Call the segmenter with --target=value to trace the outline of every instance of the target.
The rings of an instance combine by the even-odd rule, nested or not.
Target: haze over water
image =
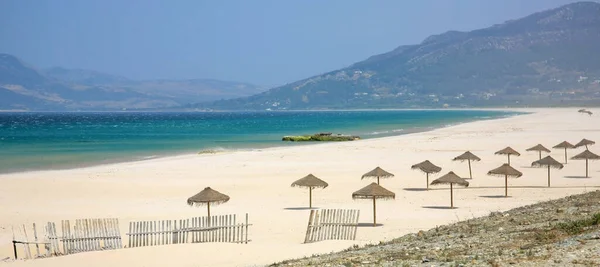
[[[319,132],[328,132],[358,135],[365,139],[421,131],[463,122],[514,115],[517,113],[494,111],[429,110],[396,110],[394,111],[317,111],[295,112],[238,112],[208,113],[0,113],[0,173],[31,170],[69,168],[122,161],[139,160],[162,156],[190,153],[211,150],[259,149],[267,147],[297,145],[300,143],[281,142],[281,136],[311,134]]]

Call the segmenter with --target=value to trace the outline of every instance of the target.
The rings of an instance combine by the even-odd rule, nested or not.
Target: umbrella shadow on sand
[[[426,191],[431,191],[442,190],[446,190],[446,188],[426,189],[428,188],[405,188],[402,190],[409,191],[417,192]]]
[[[441,206],[422,206],[422,208],[431,209],[445,209],[443,210],[447,209],[449,210],[452,209],[458,209],[458,207]]]
[[[360,227],[371,227],[369,228],[375,227],[379,227],[384,225],[385,224],[377,223],[374,227],[374,224],[372,223],[358,223],[357,226]]]
[[[589,179],[592,177],[578,176],[564,176],[564,178],[575,179]]]
[[[518,168],[526,168],[533,169],[537,169],[537,167],[527,166],[521,166]]]
[[[311,207],[313,208],[307,207],[287,207],[282,209],[287,210],[316,210],[320,208],[318,207]]]
[[[480,196],[478,197],[487,198],[511,198],[511,196],[497,195],[483,195],[485,196]]]

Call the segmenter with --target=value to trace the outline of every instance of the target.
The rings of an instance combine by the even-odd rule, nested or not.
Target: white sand
[[[552,170],[552,188],[546,188],[546,170],[528,167],[539,155],[524,150],[540,142],[548,148],[564,140],[574,143],[584,138],[600,140],[600,117],[580,114],[573,108],[528,110],[536,113],[509,118],[469,123],[423,133],[353,142],[318,144],[298,147],[265,149],[260,151],[227,153],[212,155],[193,155],[59,171],[45,171],[0,175],[0,259],[12,256],[11,225],[41,223],[65,219],[119,217],[123,236],[129,220],[175,219],[206,215],[206,209],[186,206],[186,199],[208,185],[232,197],[229,202],[213,208],[213,215],[235,213],[239,215],[249,213],[252,225],[250,232],[251,243],[247,245],[214,243],[174,245],[82,253],[68,256],[26,261],[6,261],[0,265],[13,266],[236,266],[261,265],[287,259],[341,250],[357,243],[377,242],[432,227],[515,207],[593,190],[600,186],[599,162],[590,162],[590,179],[564,178],[583,175],[585,162],[572,160],[561,170]],[[369,184],[371,180],[360,180],[361,175],[377,166],[394,173],[396,177],[382,181],[383,186],[396,193],[396,200],[378,202],[378,222],[383,223],[382,227],[359,227],[357,241],[329,241],[302,245],[309,211],[285,209],[307,205],[307,190],[289,187],[293,181],[311,173],[327,181],[331,187],[314,191],[313,205],[323,208],[352,208],[361,210],[360,222],[372,222],[372,201],[351,199],[351,193]],[[449,206],[449,192],[445,185],[429,192],[406,190],[425,187],[425,174],[410,169],[411,165],[427,159],[443,168],[442,173],[453,171],[462,176],[468,176],[467,164],[450,160],[468,149],[483,159],[473,165],[473,176],[470,188],[455,190],[455,205],[460,208],[454,210],[427,208],[423,206]],[[509,188],[510,198],[489,198],[504,194],[504,178],[486,176],[487,171],[504,163],[507,157],[492,154],[508,145],[521,152],[521,157],[512,157],[512,165],[524,173],[523,177],[509,180],[509,186],[539,186],[534,188]],[[553,150],[551,156],[563,162],[563,150]],[[569,150],[571,156],[584,150]],[[593,145],[590,150],[599,152]]]

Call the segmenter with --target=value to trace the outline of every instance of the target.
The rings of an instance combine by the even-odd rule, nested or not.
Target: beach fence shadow
[[[317,210],[320,208],[318,207],[311,207],[313,208],[307,207],[287,207],[283,209],[286,210]]]
[[[564,176],[564,178],[575,179],[589,179],[592,177],[578,176]]]
[[[458,209],[458,207],[441,206],[422,206],[422,208],[431,209],[450,210],[453,209]]]

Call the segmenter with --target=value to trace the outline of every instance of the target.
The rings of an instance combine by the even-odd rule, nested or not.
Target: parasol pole
[[[472,179],[471,165],[470,160],[469,158],[468,160],[468,164],[469,168],[470,178]]]
[[[505,174],[505,197],[509,196],[507,194],[507,187],[508,189],[507,183],[508,185],[507,181],[508,179],[507,178],[507,174]]]
[[[550,165],[548,165],[548,187],[550,187]]]
[[[312,186],[309,186],[309,208],[313,209],[312,208]]]
[[[377,197],[373,196],[373,221],[374,219],[373,224],[374,228],[376,225],[376,198]]]
[[[209,220],[210,218],[210,202],[207,202],[207,206],[208,214]]]
[[[450,194],[451,204],[451,208],[453,208],[453,185],[454,184],[450,183]]]

